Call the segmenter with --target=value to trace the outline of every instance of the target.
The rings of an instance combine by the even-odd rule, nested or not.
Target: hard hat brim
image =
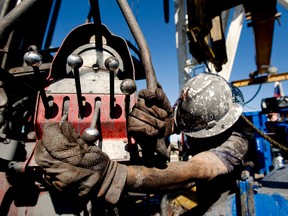
[[[216,123],[212,128],[206,129],[206,128],[196,131],[192,131],[188,129],[186,130],[188,131],[181,131],[188,136],[196,138],[202,138],[214,136],[219,134],[225,131],[233,125],[239,118],[243,111],[243,107],[242,104],[237,103],[233,103],[233,104],[228,111],[225,116],[218,121]],[[181,114],[179,113],[177,114],[179,111],[177,106],[174,111],[175,113],[174,118],[175,123],[180,122],[176,119],[179,118]],[[181,127],[180,125],[179,130]]]

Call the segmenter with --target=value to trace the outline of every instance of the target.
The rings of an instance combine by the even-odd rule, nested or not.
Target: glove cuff
[[[165,121],[166,125],[165,130],[164,137],[167,137],[173,134],[174,132],[175,134],[174,128],[175,130],[175,126],[173,116],[172,117],[166,118]]]
[[[98,197],[104,196],[106,201],[112,204],[116,204],[119,200],[125,185],[128,171],[127,166],[120,164],[115,161],[110,161],[106,176],[104,177],[103,182],[98,193]]]

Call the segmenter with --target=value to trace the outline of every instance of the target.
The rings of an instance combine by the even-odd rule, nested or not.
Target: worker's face
[[[277,121],[279,117],[279,114],[277,113],[269,113],[268,116],[269,120],[272,121]]]

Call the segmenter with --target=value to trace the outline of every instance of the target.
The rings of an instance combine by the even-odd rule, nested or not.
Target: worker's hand
[[[141,144],[140,142],[146,139],[157,138],[162,138],[167,137],[173,133],[173,129],[174,123],[172,115],[173,114],[171,105],[165,93],[161,88],[156,88],[158,89],[154,92],[147,89],[141,90],[139,93],[139,97],[137,102],[133,108],[128,119],[128,129],[129,133],[133,136],[135,140]]]
[[[103,152],[96,146],[88,146],[76,133],[70,122],[64,121],[60,126],[55,123],[44,124],[42,140],[37,142],[35,152],[35,161],[43,170],[44,177],[48,184],[60,191],[67,192],[72,195],[85,196],[91,192],[95,193],[99,197],[104,196],[107,201],[111,203],[115,203],[118,201],[126,181],[127,171],[127,167],[109,159],[108,155]]]

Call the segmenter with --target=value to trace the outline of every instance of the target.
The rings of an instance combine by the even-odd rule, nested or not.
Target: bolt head
[[[36,67],[40,65],[41,65],[42,61],[42,57],[38,52],[34,51],[29,51],[24,54],[24,59],[25,63],[29,66]]]

